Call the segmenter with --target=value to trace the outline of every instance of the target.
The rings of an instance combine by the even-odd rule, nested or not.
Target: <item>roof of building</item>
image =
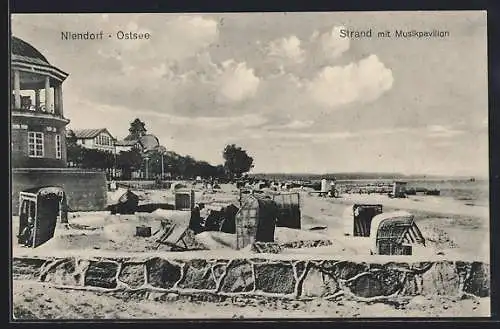
[[[92,139],[96,137],[98,135],[103,132],[105,132],[111,136],[112,137],[113,137],[106,128],[99,128],[95,129],[86,129],[72,130],[77,139]]]
[[[34,47],[30,44],[18,38],[13,36],[11,39],[11,53],[14,55],[20,56],[26,59],[28,59],[37,63],[50,64],[46,58]]]
[[[50,64],[44,55],[30,44],[16,37],[12,36],[11,39],[11,63],[12,67],[16,67],[24,69],[24,70],[29,69],[34,73],[36,73],[54,78],[59,81],[64,81],[68,76],[69,74]]]
[[[149,134],[142,136],[139,140],[142,146],[146,151],[153,150],[157,149],[159,146],[159,139],[155,136],[151,134]]]
[[[133,146],[139,142],[136,140],[118,140],[115,142],[115,146]]]
[[[159,139],[154,135],[150,134],[146,134],[138,139],[128,139],[120,140],[115,142],[115,146],[133,146],[137,144],[138,143],[140,144],[144,151],[148,151],[155,150],[160,146],[159,143]]]

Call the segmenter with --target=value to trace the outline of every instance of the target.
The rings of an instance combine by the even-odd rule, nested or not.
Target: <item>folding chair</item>
[[[169,228],[166,227],[164,232],[161,237],[157,240],[158,244],[156,247],[157,250],[162,244],[167,245],[173,249],[171,250],[181,250],[183,251],[188,250],[188,245],[184,239],[186,236],[188,230],[187,226],[177,224],[173,224]],[[179,245],[179,242],[182,242],[183,246]]]

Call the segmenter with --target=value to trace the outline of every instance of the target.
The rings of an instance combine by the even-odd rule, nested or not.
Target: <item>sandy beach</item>
[[[382,204],[384,212],[403,210],[414,215],[417,223],[430,247],[426,251],[429,255],[438,251],[450,255],[461,255],[468,257],[479,255],[483,259],[489,259],[489,208],[482,206],[469,206],[462,202],[447,197],[425,196],[411,196],[401,199],[392,199],[384,195],[344,194],[337,198],[320,197],[307,191],[298,189],[290,192],[300,193],[300,201],[302,230],[298,231],[281,228],[276,229],[275,240],[283,243],[301,240],[317,240],[328,239],[336,242],[332,246],[308,251],[300,251],[314,253],[320,250],[322,254],[342,254],[347,255],[364,254],[368,252],[368,247],[363,247],[364,242],[360,239],[349,239],[344,236],[345,227],[350,219],[345,217],[346,210],[354,204]],[[93,212],[78,212],[69,214],[69,220],[73,227],[88,227],[93,229],[83,230],[64,230],[52,240],[37,248],[41,252],[48,252],[52,250],[99,249],[120,251],[151,251],[151,241],[134,238],[137,223],[151,226],[153,232],[159,229],[163,210],[159,210],[150,214],[141,212],[136,215],[111,215],[107,211]],[[215,208],[232,203],[239,206],[239,194],[233,185],[223,184],[220,190],[209,192],[197,189],[195,195],[197,202],[204,202],[208,208]],[[157,203],[173,203],[173,193],[169,190],[135,190],[141,199],[140,204]],[[18,218],[13,217],[13,235],[17,234]],[[25,250],[13,239],[14,255],[17,250]],[[115,193],[109,193],[109,203],[116,199]],[[324,228],[319,230],[308,231],[316,227]]]
[[[26,319],[189,319],[247,319],[270,318],[362,318],[385,317],[456,317],[471,316],[484,317],[490,314],[490,298],[466,299],[448,299],[437,297],[430,298],[418,296],[408,301],[395,302],[391,305],[378,303],[372,304],[346,300],[340,301],[331,301],[320,299],[304,301],[279,300],[256,298],[229,298],[222,300],[212,300],[201,297],[185,297],[174,294],[160,294],[156,293],[131,295],[62,290],[43,284],[25,281],[14,281],[14,317]]]
[[[275,301],[250,297],[240,300],[199,300],[174,294],[126,295],[117,293],[109,294],[87,291],[60,290],[42,283],[23,281],[14,281],[14,315],[25,318],[92,318],[96,319],[117,318],[232,318],[238,319],[280,317],[298,318],[309,317],[345,317],[360,318],[377,316],[390,317],[412,316],[417,317],[459,317],[463,314],[485,316],[489,315],[489,298],[445,300],[437,296],[432,298],[417,296],[410,300],[399,300],[392,303],[370,304],[346,300],[332,301],[321,299],[305,301]],[[315,257],[357,260],[387,261],[369,255],[370,241],[343,236],[345,221],[345,209],[356,203],[383,204],[384,211],[405,210],[415,215],[416,221],[428,243],[428,247],[414,256],[400,256],[411,260],[454,259],[489,260],[488,208],[480,206],[468,206],[451,198],[427,196],[393,199],[379,195],[342,195],[338,198],[324,198],[299,189],[302,218],[302,231],[276,227],[275,240],[280,243],[304,240],[326,239],[333,242],[331,246],[297,249],[285,249],[276,259],[292,254],[299,259],[306,259]],[[82,235],[81,229],[71,229],[33,250],[20,247],[14,242],[14,255],[42,254],[48,256],[76,256],[84,252],[95,257],[127,255],[139,255],[144,252],[154,254],[151,241],[134,237],[137,219],[157,230],[160,222],[150,219],[153,214],[113,215],[103,211],[71,213],[69,218],[74,227],[95,227]],[[229,248],[220,249],[220,244],[212,242],[216,233],[206,232],[199,235],[197,241],[215,250],[209,251],[190,251],[177,253],[180,258],[203,257],[234,257],[237,253]],[[238,203],[238,194],[232,185],[225,185],[216,192],[196,191],[196,198],[216,208],[219,204]],[[135,191],[141,198],[140,204],[172,202],[173,194],[169,191]],[[78,305],[71,302],[78,295]],[[316,226],[324,229],[311,231]]]

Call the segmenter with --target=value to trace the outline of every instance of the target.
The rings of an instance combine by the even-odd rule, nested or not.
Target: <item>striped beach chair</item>
[[[383,213],[378,215],[373,218],[371,226],[372,254],[387,255],[412,255],[412,245],[418,244],[425,246],[425,239],[415,222],[413,214],[403,211],[396,211],[398,212]]]

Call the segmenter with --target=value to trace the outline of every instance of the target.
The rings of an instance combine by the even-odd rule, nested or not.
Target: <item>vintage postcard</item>
[[[11,14],[10,59],[10,97],[12,188],[12,316],[14,320],[137,319],[243,319],[435,317],[490,317],[490,282],[487,21],[486,11],[428,12],[311,12],[154,14]]]

